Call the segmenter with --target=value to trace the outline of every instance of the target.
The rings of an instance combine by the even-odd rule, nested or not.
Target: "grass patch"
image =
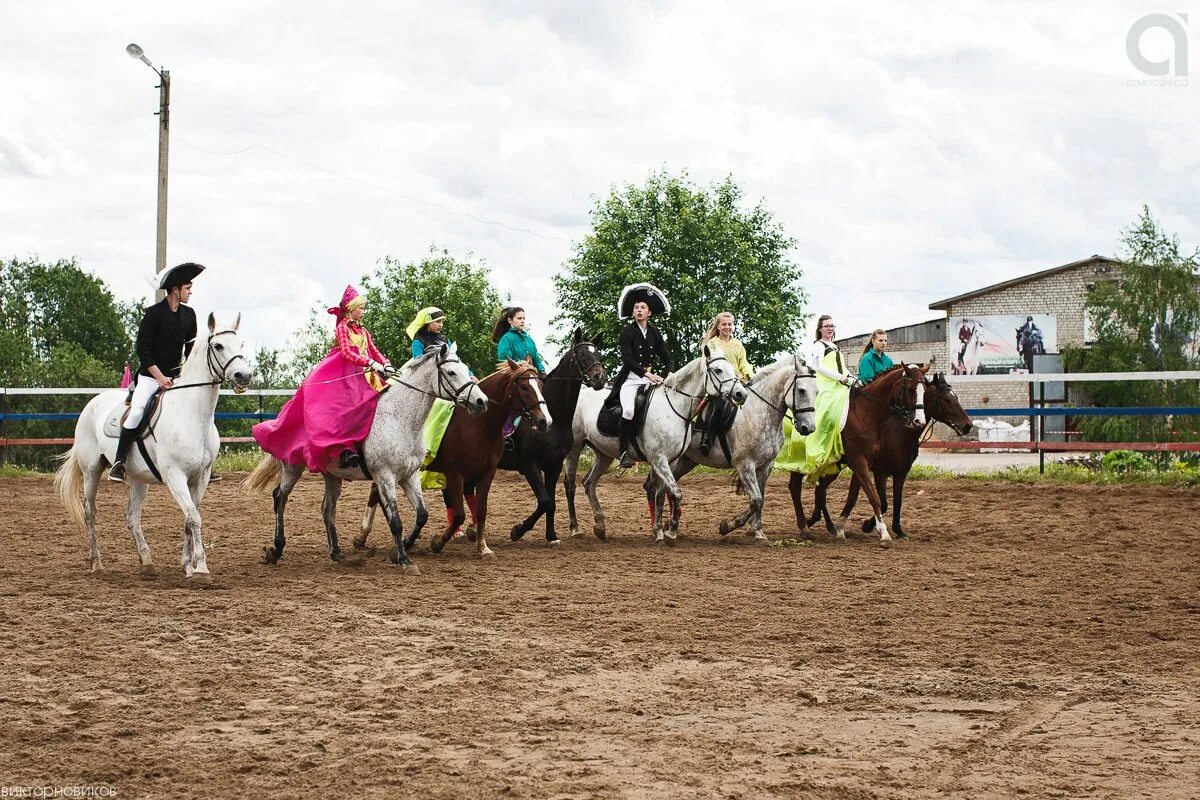
[[[30,468],[8,464],[0,464],[0,478],[11,478],[37,476],[50,474]]]
[[[220,451],[212,469],[219,473],[250,472],[258,465],[264,455],[261,450],[255,449],[251,450]]]

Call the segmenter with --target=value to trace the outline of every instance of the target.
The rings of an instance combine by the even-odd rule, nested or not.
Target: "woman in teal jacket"
[[[893,366],[893,360],[884,352],[888,343],[887,331],[881,329],[876,329],[864,347],[860,359],[858,367],[858,377],[861,382],[867,383]]]
[[[493,329],[492,338],[497,345],[497,360],[502,363],[507,357],[519,362],[528,357],[543,376],[546,371],[535,344],[531,337],[525,331],[526,319],[524,309],[519,307],[506,307],[502,311]]]

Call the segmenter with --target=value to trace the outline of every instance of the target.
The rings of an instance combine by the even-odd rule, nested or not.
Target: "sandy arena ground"
[[[719,475],[686,480],[685,536],[673,550],[651,543],[635,477],[604,482],[611,541],[595,540],[584,500],[583,534],[551,550],[537,530],[513,544],[506,532],[531,504],[527,488],[507,476],[493,495],[495,562],[481,563],[462,539],[433,557],[424,538],[415,557],[424,575],[406,579],[379,553],[341,566],[328,561],[319,514],[320,482],[308,478],[291,500],[289,549],[278,567],[259,561],[272,529],[269,498],[242,496],[235,475],[213,486],[203,506],[214,588],[203,592],[179,587],[180,516],[162,487],[151,489],[146,529],[162,576],[143,581],[121,516],[124,490],[104,484],[99,519],[107,575],[89,578],[83,534],[69,528],[46,477],[0,480],[0,785],[107,785],[124,797],[625,797],[632,798],[1197,797],[1200,793],[1200,537],[1196,492],[947,481],[911,483],[905,516],[912,540],[884,550],[871,538],[801,547],[757,547],[741,536],[720,542],[715,523],[742,504]],[[784,480],[775,478],[768,494],[767,532],[774,540],[795,533]],[[367,487],[356,483],[342,496],[343,544],[349,548]]]

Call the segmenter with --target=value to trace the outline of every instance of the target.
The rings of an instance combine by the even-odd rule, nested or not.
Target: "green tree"
[[[103,281],[80,268],[74,260],[60,260],[52,264],[44,264],[35,259],[0,261],[0,321],[8,331],[15,326],[22,328],[29,348],[28,355],[44,366],[54,348],[68,344],[76,344],[97,361],[112,367],[118,377],[129,348],[129,341],[117,303]]]
[[[1195,369],[1197,365],[1196,340],[1200,329],[1200,250],[1185,255],[1176,236],[1169,236],[1154,219],[1145,205],[1135,223],[1123,232],[1119,278],[1097,284],[1089,291],[1085,305],[1097,331],[1097,339],[1089,349],[1063,348],[1071,368],[1094,372],[1154,371]],[[1181,415],[1173,417],[1124,417],[1083,417],[1079,423],[1090,439],[1107,441],[1162,440],[1178,437],[1195,437],[1200,431],[1200,419]],[[1088,393],[1100,406],[1195,406],[1200,404],[1200,389],[1191,381],[1089,383]]]
[[[418,262],[402,262],[390,256],[385,257],[374,273],[363,276],[362,283],[368,301],[364,321],[379,349],[398,364],[408,360],[411,353],[411,341],[404,330],[422,307],[435,306],[443,310],[446,316],[445,333],[457,343],[460,357],[479,377],[491,373],[495,367],[495,346],[490,337],[492,326],[507,298],[501,296],[491,284],[489,272],[485,264],[457,260],[446,251],[435,248]]]
[[[621,329],[614,306],[624,285],[648,280],[666,292],[672,305],[672,317],[653,321],[664,333],[677,365],[696,357],[698,342],[715,314],[729,310],[737,316],[737,335],[745,344],[750,362],[761,365],[799,344],[806,295],[800,285],[802,270],[787,254],[794,243],[762,203],[743,209],[741,188],[730,178],[707,187],[696,187],[684,173],[675,177],[664,170],[651,175],[643,186],[628,185],[596,203],[592,211],[593,231],[582,241],[555,281],[559,312],[553,321],[561,331],[581,326],[590,335],[600,332],[614,349]]]

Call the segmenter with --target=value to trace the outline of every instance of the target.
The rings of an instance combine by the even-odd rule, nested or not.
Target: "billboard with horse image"
[[[1041,314],[1020,314],[1016,315],[951,316],[947,329],[951,374],[1007,374],[1016,369],[1033,371],[1034,355],[1057,352],[1057,327],[1055,315]]]

